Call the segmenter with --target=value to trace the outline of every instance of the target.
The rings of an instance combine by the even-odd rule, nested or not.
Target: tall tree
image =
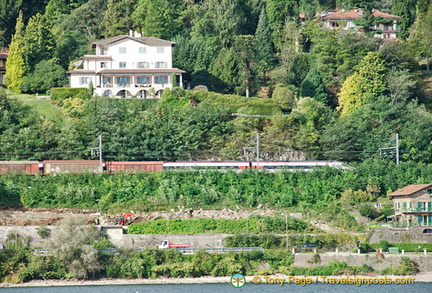
[[[428,11],[429,7],[430,4],[432,3],[431,0],[417,0],[416,11],[417,9],[417,15],[424,14]]]
[[[179,19],[181,8],[181,0],[138,0],[136,8],[132,15],[132,18],[138,29],[144,36],[149,36],[170,39],[178,33],[181,27]]]
[[[430,58],[432,57],[432,2],[430,2],[427,9],[422,9],[426,13],[418,13],[418,16],[412,28],[410,36],[408,42],[411,48],[412,53],[418,57],[426,59],[427,70],[431,69],[429,67]]]
[[[347,115],[368,103],[368,101],[375,99],[383,93],[386,89],[386,81],[385,76],[386,68],[385,63],[378,52],[369,52],[363,60],[359,63],[358,71],[346,79],[339,95],[339,105],[338,109],[341,110],[341,115]]]
[[[270,28],[268,27],[267,16],[264,7],[261,11],[257,27],[255,34],[255,41],[256,61],[258,65],[260,74],[267,69],[269,69],[274,62],[273,46],[272,45]]]
[[[241,77],[240,66],[239,67],[240,62],[239,57],[233,50],[229,49],[222,49],[217,57],[212,64],[210,72],[215,76],[231,86],[225,89],[225,93],[229,93],[232,92],[233,88],[237,87],[241,85],[243,81]]]
[[[8,44],[11,39],[16,22],[22,2],[22,0],[0,0],[0,5],[1,9],[0,10],[0,47],[4,47]]]
[[[23,16],[22,12],[20,12],[16,22],[15,33],[13,37],[9,48],[8,61],[6,65],[6,72],[5,83],[8,88],[12,91],[17,93],[21,92],[21,87],[23,78],[27,71],[27,66],[25,58],[25,52],[24,29]]]
[[[316,66],[312,65],[308,73],[305,78],[301,84],[300,91],[302,97],[310,97],[326,105],[330,105],[330,97],[327,91],[325,86],[320,72]]]
[[[35,65],[41,61],[50,59],[53,55],[54,49],[54,39],[50,31],[47,27],[44,15],[38,14],[34,15],[36,16],[31,17],[26,27],[24,40],[25,44],[25,54],[27,63],[30,67],[30,70],[33,70]]]
[[[102,26],[103,34],[105,38],[112,37],[118,35],[127,34],[132,28],[133,30],[132,15],[133,11],[135,10],[136,0],[109,0],[107,4],[107,11],[106,11],[103,19]]]
[[[404,40],[408,38],[409,34],[409,29],[414,22],[415,18],[415,3],[418,0],[392,0],[392,13],[400,17],[398,21],[398,25],[400,28],[400,32],[398,37]]]
[[[280,44],[285,35],[285,23],[289,20],[298,20],[298,16],[299,12],[298,7],[298,0],[268,0],[266,3],[266,9],[269,25],[273,33],[273,40],[275,47],[279,49],[281,48]]]
[[[234,0],[207,0],[209,9],[207,13],[213,24],[216,34],[219,38],[221,43],[226,47],[228,47],[233,44],[235,37],[243,32],[243,25],[245,24],[246,20],[244,12],[240,4],[240,1]]]
[[[237,53],[239,57],[240,67],[240,73],[242,81],[242,86],[244,90],[246,97],[249,97],[251,88],[255,75],[255,66],[254,59],[255,53],[254,46],[255,40],[254,36],[250,35],[241,35],[236,38],[233,48]],[[243,89],[240,90],[243,91]]]
[[[88,0],[88,2],[71,11],[69,15],[63,17],[62,22],[58,23],[54,29],[56,37],[57,43],[62,43],[61,36],[72,36],[76,38],[68,43],[72,44],[88,44],[87,51],[91,53],[91,49],[90,45],[95,41],[102,38],[101,28],[101,24],[106,8],[106,0]],[[71,51],[71,48],[64,48],[65,51]],[[81,50],[78,48],[73,48],[76,50]]]

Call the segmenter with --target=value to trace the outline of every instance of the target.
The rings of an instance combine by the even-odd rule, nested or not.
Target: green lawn
[[[63,114],[61,108],[55,106],[50,103],[50,100],[44,99],[25,99],[27,98],[22,99],[20,98],[21,101],[25,104],[30,106],[34,108],[35,111],[42,115],[46,118],[52,121],[54,120],[63,119]]]

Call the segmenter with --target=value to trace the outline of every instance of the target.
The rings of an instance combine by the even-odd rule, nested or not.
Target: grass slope
[[[19,99],[25,104],[30,106],[38,113],[46,118],[50,120],[56,120],[60,118],[61,120],[63,117],[63,113],[61,109],[61,108],[55,106],[50,103],[50,100],[44,99]]]

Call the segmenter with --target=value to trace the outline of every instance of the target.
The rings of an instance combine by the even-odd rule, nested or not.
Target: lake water
[[[303,286],[291,284],[279,285],[262,284],[256,285],[248,283],[241,288],[234,288],[230,283],[225,284],[186,284],[164,285],[127,285],[105,286],[70,286],[48,287],[27,287],[5,288],[0,288],[0,292],[11,293],[106,293],[145,293],[152,292],[175,293],[179,292],[196,293],[209,292],[214,293],[221,292],[225,293],[230,292],[264,293],[285,292],[315,293],[317,292],[340,293],[355,293],[359,292],[378,293],[393,293],[404,292],[415,293],[432,292],[432,283],[418,283],[406,285],[361,285],[363,286],[347,285],[315,284]]]

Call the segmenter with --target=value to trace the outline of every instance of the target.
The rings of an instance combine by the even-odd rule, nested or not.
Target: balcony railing
[[[392,225],[396,227],[400,227],[415,226],[432,226],[432,223],[428,222],[423,222],[423,221],[419,223],[411,223],[413,222],[406,223],[406,221],[402,222],[394,222]]]
[[[411,208],[413,207],[409,208],[405,207],[406,208],[402,207],[404,208],[395,209],[395,211],[402,212],[432,212],[432,208],[425,207],[415,208]]]

